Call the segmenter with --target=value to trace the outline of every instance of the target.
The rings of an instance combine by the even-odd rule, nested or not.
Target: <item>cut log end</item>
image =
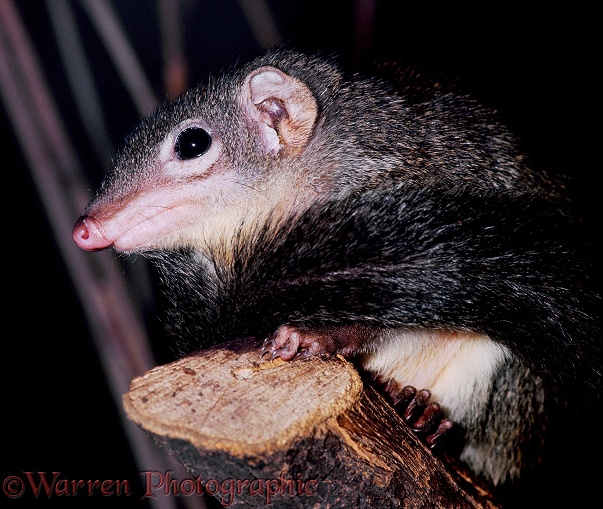
[[[404,507],[429,500],[431,507],[497,507],[488,489],[465,474],[461,475],[433,456],[378,393],[370,387],[365,388],[355,367],[341,356],[319,356],[288,362],[280,360],[261,361],[259,343],[251,338],[227,343],[154,369],[133,380],[123,402],[128,416],[160,445],[167,448],[190,472],[205,479],[233,480],[240,484],[236,499],[229,504],[264,507],[267,499],[259,496],[258,489],[265,495],[278,488],[271,498],[280,507]]]

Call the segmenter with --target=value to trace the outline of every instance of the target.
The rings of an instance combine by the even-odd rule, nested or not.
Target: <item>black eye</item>
[[[205,130],[199,127],[192,127],[181,132],[176,141],[175,146],[175,152],[179,159],[186,160],[195,158],[207,152],[211,144],[211,137]]]

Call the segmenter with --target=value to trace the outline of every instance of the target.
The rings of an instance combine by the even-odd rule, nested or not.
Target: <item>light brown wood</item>
[[[258,342],[247,339],[222,345],[156,368],[133,380],[129,391],[123,398],[126,413],[161,446],[166,448],[217,497],[232,506],[265,507],[268,501],[280,507],[375,507],[498,508],[487,490],[471,477],[437,458],[422,444],[395,412],[372,387],[366,387],[354,366],[340,356],[317,356],[291,362],[260,360]]]

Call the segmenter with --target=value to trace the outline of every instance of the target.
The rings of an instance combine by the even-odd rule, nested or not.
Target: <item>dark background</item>
[[[566,175],[588,222],[598,222],[599,140],[593,134],[600,131],[599,96],[600,81],[594,75],[600,61],[594,9],[584,10],[578,5],[548,4],[546,9],[521,7],[501,2],[463,5],[377,1],[372,33],[362,36],[355,26],[354,2],[303,1],[269,2],[283,41],[299,49],[337,51],[345,58],[387,56],[416,64],[438,67],[459,78],[466,89],[499,110],[504,120],[521,136],[537,161]],[[82,308],[54,239],[5,108],[0,109],[3,173],[8,179],[3,206],[3,255],[6,267],[2,367],[2,448],[0,456],[1,479],[27,471],[58,471],[68,479],[139,479],[139,474],[129,450]],[[181,1],[182,32],[191,85],[226,66],[259,55],[263,50],[254,37],[236,0],[208,2]],[[107,168],[93,156],[93,141],[86,137],[78,120],[43,1],[30,0],[15,2],[38,53],[47,80],[93,189]],[[112,146],[116,147],[139,117],[80,4],[74,0],[69,3],[77,17],[108,120]],[[156,1],[116,0],[112,2],[158,97],[165,97]],[[542,483],[542,501],[561,492],[581,493],[592,488],[588,481],[600,467],[587,467],[572,457]],[[0,492],[0,507],[93,507],[145,507],[138,497],[83,497],[9,500]],[[161,330],[151,306],[143,310],[158,364],[172,360],[170,350],[161,340]],[[588,427],[567,430],[567,450],[587,450],[599,437]]]

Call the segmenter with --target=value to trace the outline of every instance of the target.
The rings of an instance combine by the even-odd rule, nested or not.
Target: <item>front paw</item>
[[[300,329],[286,325],[282,325],[275,332],[267,337],[262,345],[261,356],[263,359],[267,354],[271,360],[279,357],[286,361],[292,360],[294,358],[301,355],[304,342],[304,336]]]
[[[261,352],[261,356],[269,355],[271,360],[278,356],[287,361],[295,358],[306,357],[319,354],[340,354],[347,358],[355,356],[365,344],[371,341],[375,336],[375,330],[361,325],[351,324],[353,325],[329,326],[323,326],[308,328],[297,327],[289,325],[282,325],[265,340]]]

